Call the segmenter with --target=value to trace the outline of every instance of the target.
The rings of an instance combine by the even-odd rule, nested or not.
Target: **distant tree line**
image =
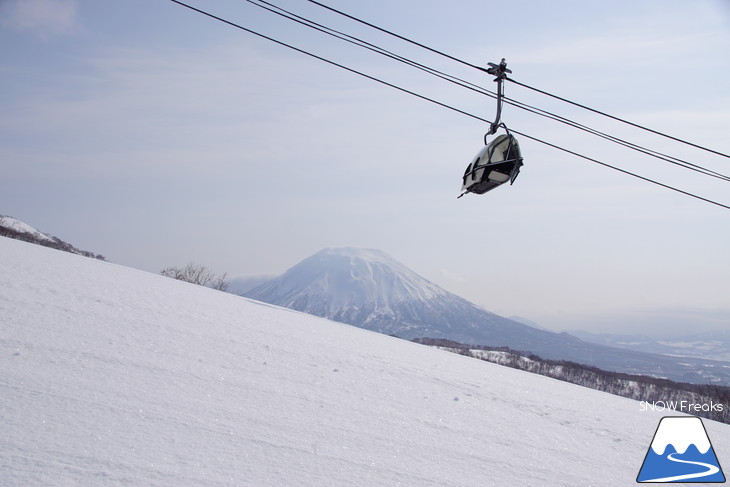
[[[193,262],[190,262],[182,267],[167,267],[161,271],[161,275],[175,279],[207,287],[228,293],[229,287],[229,283],[227,280],[227,272],[221,275],[217,275],[205,266],[197,264]]]
[[[11,228],[0,226],[0,236],[7,237],[35,244],[63,251],[96,259],[106,261],[106,258],[102,255],[80,250],[56,237],[50,237],[51,240],[41,238],[34,234],[25,232],[21,232]]]
[[[678,382],[649,376],[628,374],[603,370],[598,368],[569,361],[544,359],[534,354],[527,354],[504,347],[474,346],[443,339],[417,338],[414,342],[437,347],[459,354],[576,384],[616,395],[641,401],[647,404],[661,404],[662,408],[680,404],[691,405],[702,405],[706,407],[679,411],[713,420],[730,424],[730,387],[708,384],[695,384]]]

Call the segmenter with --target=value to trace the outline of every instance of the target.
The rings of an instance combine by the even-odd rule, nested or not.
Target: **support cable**
[[[491,123],[490,121],[478,116],[436,100],[375,77],[359,71],[292,45],[253,30],[197,8],[178,0],[169,0],[172,2],[196,12],[267,40],[300,53],[366,78],[379,83],[427,101],[486,123]]]
[[[545,117],[591,134],[644,154],[701,174],[725,181],[730,183],[730,176],[715,171],[667,154],[643,147],[639,145],[600,131],[548,111],[505,97],[504,102],[521,109],[540,116]]]
[[[307,0],[307,1],[345,17],[372,28],[422,48],[472,68],[485,72],[487,72],[487,68],[482,67],[468,62],[413,40],[363,20],[339,10],[324,4],[315,0]]]
[[[730,155],[687,141],[635,123],[584,105],[530,86],[508,77],[506,79],[518,85],[531,90],[589,111],[629,125],[634,127],[672,140],[681,143],[709,152],[722,157],[730,158]]]
[[[265,0],[244,0],[251,4],[288,19],[344,41],[380,54],[423,71],[457,85],[498,100],[498,110],[496,118],[490,133],[494,133],[494,125],[498,125],[503,101],[531,113],[536,114],[584,131],[644,154],[696,172],[730,182],[730,177],[684,160],[656,151],[602,132],[539,108],[503,96],[502,82],[498,83],[498,90],[496,94],[480,86],[422,64],[390,51],[362,39],[305,18]],[[491,67],[486,69],[487,73],[495,75],[493,71],[497,65],[489,63]],[[505,73],[502,79],[507,78]]]
[[[723,157],[730,158],[728,154],[699,145],[649,128],[589,107],[584,105],[530,86],[508,77],[506,79],[520,86],[559,100],[592,112],[652,133],[714,154]],[[372,28],[402,40],[459,63],[478,70],[486,72],[485,68],[468,62],[393,32],[329,6],[315,0],[307,0],[309,2],[355,21]]]
[[[545,145],[603,166],[637,178],[650,183],[658,185],[665,188],[712,204],[726,209],[730,210],[730,205],[726,205],[710,199],[706,198],[700,196],[660,182],[617,167],[562,147],[518,131],[510,128],[510,131],[527,138]]]
[[[281,41],[197,8],[178,0],[169,0],[172,2],[203,15],[275,43],[358,75],[408,94],[472,118],[488,124],[491,126],[492,122],[484,118],[428,97],[373,76],[361,72]],[[510,128],[512,132],[537,142],[606,167],[637,178],[703,201],[730,210],[730,206],[700,196],[617,167],[551,143]]]
[[[457,85],[490,97],[497,99],[499,95],[486,89],[481,86],[438,70],[400,55],[357,37],[329,27],[293,13],[274,4],[265,0],[243,0],[249,3],[283,17],[321,32],[349,43],[364,48],[423,71]]]

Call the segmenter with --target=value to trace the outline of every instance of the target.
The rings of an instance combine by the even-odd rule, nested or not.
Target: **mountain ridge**
[[[490,319],[496,327],[508,320],[510,325],[523,330],[531,328],[527,325],[502,318],[446,290],[417,274],[381,250],[345,247],[341,248],[326,248],[301,261],[283,274],[245,293],[248,297],[387,334],[394,334],[403,338],[417,338],[428,332],[440,335],[441,331],[435,325],[444,325],[467,342],[477,344],[469,338],[474,332],[473,320]],[[470,317],[465,330],[463,324],[465,315]]]
[[[378,250],[347,247],[324,249],[294,265],[283,274],[244,293],[246,297],[406,339],[425,338],[447,339],[466,344],[504,346],[525,352],[531,352],[548,359],[572,361],[614,371],[663,377],[678,381],[700,383],[713,382],[730,383],[730,369],[727,363],[689,358],[683,359],[681,365],[676,358],[621,349],[587,342],[567,333],[557,333],[540,329],[499,316],[456,295],[425,279],[384,252]]]
[[[16,218],[4,215],[0,215],[0,236],[11,238],[71,253],[101,260],[107,260],[103,255],[87,251],[81,250],[69,243],[59,238],[40,231],[34,227]]]

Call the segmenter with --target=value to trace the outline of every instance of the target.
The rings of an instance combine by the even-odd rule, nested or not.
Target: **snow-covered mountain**
[[[383,252],[371,249],[339,248],[335,249],[325,249],[297,264],[281,276],[270,280],[250,291],[249,296],[267,302],[385,333],[407,337],[410,329],[420,334],[428,320],[424,321],[425,317],[430,316],[432,321],[457,326],[456,321],[451,322],[454,307],[465,306],[469,308],[473,306],[421,277]]]
[[[55,241],[52,237],[39,231],[30,225],[13,217],[0,215],[0,228],[15,232],[19,234],[24,234],[31,238],[35,239],[39,241],[51,242]]]
[[[548,359],[573,361],[613,371],[659,376],[685,382],[706,383],[712,381],[730,385],[730,364],[690,358],[680,360],[676,358],[625,350],[586,342],[566,333],[560,334],[536,328],[499,316],[447,291],[417,274],[382,251],[369,249],[345,248],[327,248],[296,264],[283,274],[245,293],[250,298],[406,339],[421,338],[443,338],[474,345],[506,346],[516,350],[531,352]]]
[[[536,330],[526,325],[509,320],[487,311],[449,292],[420,276],[382,251],[371,249],[343,248],[327,248],[304,260],[281,275],[249,291],[246,296],[262,301],[402,338],[447,338],[469,344],[484,344],[506,336],[525,337],[524,345],[531,344],[528,339]]]
[[[406,487],[455,486],[612,486],[632,485],[662,413],[641,410],[640,403],[562,382],[461,356],[175,280],[0,237],[0,484],[12,486],[66,485],[345,486],[401,485]],[[730,426],[706,420],[707,429],[722,464],[730,464]]]
[[[8,237],[52,248],[84,256],[105,260],[105,258],[101,255],[86,251],[81,250],[57,237],[41,232],[32,226],[22,221],[12,217],[0,215],[0,236]]]

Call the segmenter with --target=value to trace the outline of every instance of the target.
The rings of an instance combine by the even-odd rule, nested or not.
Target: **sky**
[[[463,170],[484,143],[486,124],[227,25],[166,0],[0,0],[0,214],[9,215],[117,263],[153,272],[194,261],[232,277],[279,274],[322,248],[348,246],[380,249],[441,286],[503,316],[518,316],[553,330],[678,334],[730,327],[730,211],[607,168],[518,136],[525,164],[514,185],[459,199]],[[730,153],[726,129],[730,124],[730,61],[730,3],[722,0],[602,2],[375,0],[326,0],[328,5],[478,66],[505,58],[515,80],[726,154]],[[244,0],[189,0],[190,4],[241,25],[488,120],[495,116],[495,100],[275,16]],[[501,119],[510,128],[730,206],[729,183],[679,168],[507,105]],[[730,160],[598,116],[508,82],[505,95],[656,150],[730,175]],[[303,0],[275,0],[276,5],[494,91],[493,78],[474,69],[369,28]]]

